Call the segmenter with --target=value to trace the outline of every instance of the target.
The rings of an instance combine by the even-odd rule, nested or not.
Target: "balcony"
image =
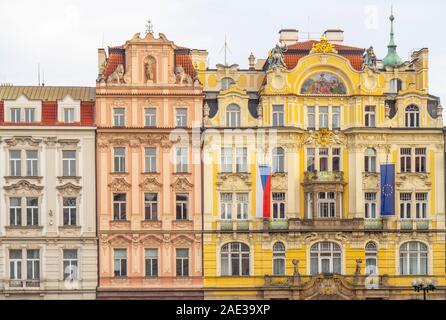
[[[397,228],[400,230],[429,230],[430,226],[430,221],[427,219],[403,219],[405,220],[401,220],[397,221]]]
[[[364,222],[364,229],[369,230],[382,230],[383,228],[383,220],[381,219],[365,219]]]
[[[40,288],[40,279],[25,280],[17,279],[12,279],[14,280],[9,280],[9,289],[21,289],[30,288],[34,289],[36,288]]]
[[[241,231],[247,231],[251,229],[252,229],[251,222],[248,220],[221,220],[217,221],[217,229],[223,231],[230,231],[234,230]]]
[[[344,173],[341,171],[307,171],[304,175],[304,184],[325,183],[344,183]]]
[[[364,219],[360,218],[347,219],[331,218],[322,219],[318,218],[312,219],[289,219],[289,230],[327,230],[346,231],[357,230],[359,231],[364,229]]]
[[[287,230],[289,227],[288,221],[286,220],[273,220],[269,221],[269,228],[272,230]]]

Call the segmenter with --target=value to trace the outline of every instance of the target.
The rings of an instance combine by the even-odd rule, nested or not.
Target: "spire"
[[[401,65],[404,63],[402,59],[398,55],[396,50],[397,46],[394,39],[394,22],[395,18],[393,14],[393,6],[391,9],[391,14],[389,18],[389,19],[391,23],[390,40],[388,46],[388,52],[386,56],[383,60],[383,61],[384,66],[388,66],[396,67]]]

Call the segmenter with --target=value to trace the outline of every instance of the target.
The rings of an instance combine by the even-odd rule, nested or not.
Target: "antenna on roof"
[[[224,45],[220,51],[220,54],[223,49],[224,51],[224,65],[227,66],[228,66],[227,59],[227,52],[232,53],[227,43],[227,38],[225,34],[225,40]]]
[[[42,69],[42,84],[41,84],[43,88],[45,85],[45,78],[44,69]]]
[[[104,44],[105,32],[102,32],[102,43],[101,48],[104,48]]]
[[[38,71],[37,69],[38,73],[38,86],[40,86],[40,63],[38,63]]]
[[[310,16],[306,17],[308,18],[308,30],[310,30]],[[310,40],[310,31],[308,31],[308,40]]]

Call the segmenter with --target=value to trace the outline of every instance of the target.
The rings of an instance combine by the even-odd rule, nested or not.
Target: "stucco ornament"
[[[334,53],[336,54],[337,52],[334,45],[328,42],[327,37],[326,39],[325,35],[322,35],[319,42],[314,44],[312,49],[311,49],[310,53]]]
[[[268,59],[268,69],[272,69],[274,68],[281,67],[286,68],[286,64],[285,64],[283,56],[284,54],[288,49],[286,45],[280,46],[279,44],[275,44],[277,45],[270,51]]]
[[[155,79],[155,59],[152,57],[147,57],[144,64],[145,70],[146,80],[149,82],[153,82]]]
[[[111,84],[112,83],[116,83],[118,84],[125,83],[124,78],[124,66],[121,64],[119,64],[116,68],[114,72],[108,77],[107,82],[107,83]]]

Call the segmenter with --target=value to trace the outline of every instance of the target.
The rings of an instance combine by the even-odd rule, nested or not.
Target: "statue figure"
[[[124,66],[121,64],[119,64],[113,73],[108,77],[107,82],[108,83],[112,83],[116,82],[118,84],[122,83],[120,82],[125,82],[124,79]]]
[[[282,46],[282,47],[278,44],[276,44],[275,48],[272,49],[269,55],[268,60],[269,69],[276,67],[286,67],[286,65],[283,58],[283,55],[288,49],[286,45]]]
[[[193,80],[191,76],[186,73],[183,67],[184,66],[178,65],[175,69],[176,79],[176,83],[179,84],[184,84],[191,85],[193,84]]]
[[[376,69],[376,66],[377,58],[374,52],[373,46],[370,46],[369,49],[366,50],[366,52],[363,57],[363,67],[367,66],[368,67],[372,69]]]
[[[298,269],[299,261],[300,260],[294,259],[293,258],[292,262],[294,266],[293,276],[299,276],[300,274]]]
[[[362,259],[356,259],[356,264],[355,275],[360,275],[361,273],[361,267]]]
[[[390,107],[388,103],[386,101],[385,106],[385,116],[386,120],[390,119]]]
[[[209,118],[210,112],[210,108],[207,102],[206,102],[203,108],[203,121],[204,125],[210,125],[211,123],[210,119]]]
[[[146,60],[145,67],[146,80],[149,81],[154,81],[154,61],[150,58]]]
[[[263,107],[261,102],[260,102],[257,107],[257,111],[258,119],[261,120],[263,119]]]

